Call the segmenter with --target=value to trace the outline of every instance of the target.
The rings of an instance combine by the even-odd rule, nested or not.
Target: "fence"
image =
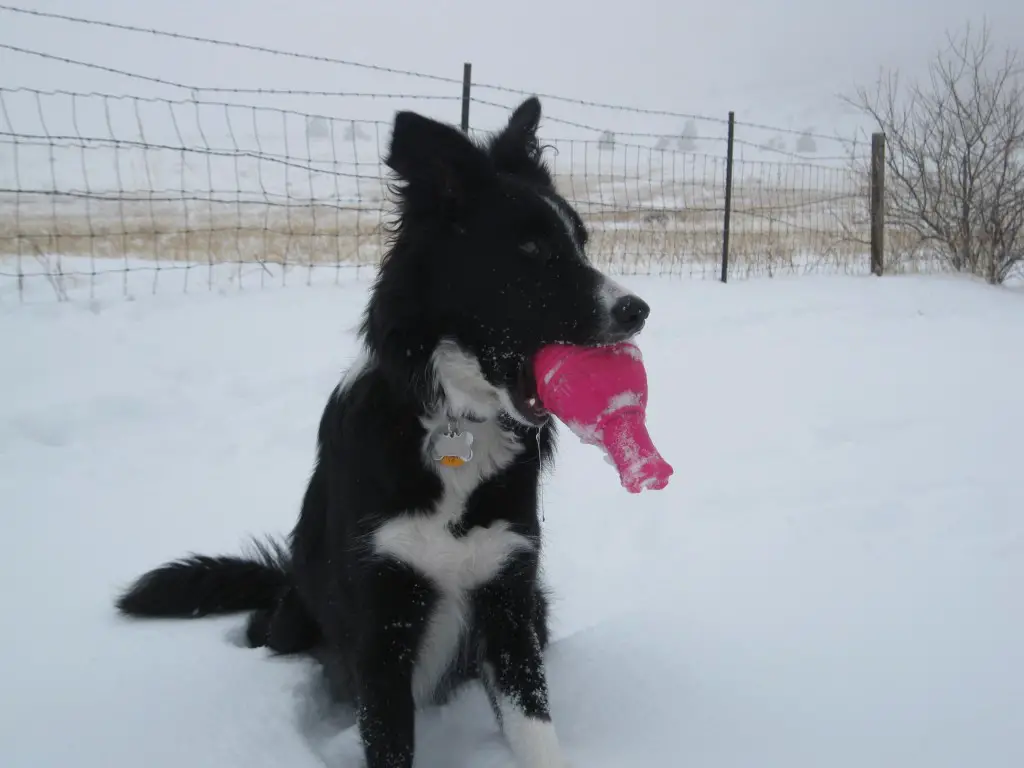
[[[0,300],[43,288],[61,297],[116,285],[125,295],[157,289],[280,284],[342,277],[375,266],[386,246],[387,170],[382,164],[390,128],[388,119],[344,119],[336,107],[371,100],[393,109],[425,107],[477,134],[498,126],[526,91],[472,82],[468,65],[463,78],[447,78],[103,23],[31,11],[32,16],[61,22],[95,25],[349,67],[415,80],[418,87],[405,92],[203,88],[0,42],[0,50],[145,86],[147,94],[44,88],[0,82]],[[546,113],[541,135],[559,188],[578,209],[592,232],[590,252],[593,260],[611,273],[673,275],[716,279],[811,272],[868,273],[871,269],[871,189],[857,142],[819,134],[675,112],[626,108],[543,94]],[[296,96],[315,99],[327,108],[302,111],[266,102]],[[552,106],[600,112],[602,124],[561,117]],[[426,85],[448,92],[423,92]],[[26,12],[0,5],[0,11]]]

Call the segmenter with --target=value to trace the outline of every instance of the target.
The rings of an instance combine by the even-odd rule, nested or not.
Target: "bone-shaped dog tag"
[[[474,458],[472,449],[473,437],[472,433],[449,429],[449,431],[438,435],[434,442],[433,449],[433,458],[443,465],[455,467],[461,466]]]

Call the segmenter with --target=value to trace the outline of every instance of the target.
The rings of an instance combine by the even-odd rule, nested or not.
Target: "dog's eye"
[[[553,253],[550,247],[542,241],[528,241],[520,244],[520,250],[534,259],[537,259],[546,263],[553,259]]]

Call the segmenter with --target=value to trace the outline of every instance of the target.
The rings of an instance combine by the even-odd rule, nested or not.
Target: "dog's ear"
[[[550,182],[550,178],[541,160],[541,149],[537,134],[541,116],[541,104],[536,96],[527,99],[514,110],[505,128],[491,140],[489,150],[496,167],[500,171],[513,174],[534,176],[541,175],[541,180]]]
[[[394,120],[389,151],[384,163],[408,184],[406,194],[420,191],[431,197],[458,205],[468,203],[494,176],[493,165],[485,153],[471,142],[469,138],[456,128],[413,112],[403,111],[397,114]]]

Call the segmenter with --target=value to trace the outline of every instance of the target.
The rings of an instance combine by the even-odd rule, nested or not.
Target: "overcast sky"
[[[620,104],[717,115],[731,108],[752,121],[820,124],[838,109],[834,95],[875,76],[880,66],[920,67],[950,28],[987,17],[1003,41],[1024,47],[1024,3],[1020,0],[865,0],[830,4],[825,0],[737,0],[699,3],[682,0],[630,0],[621,4],[600,0],[528,0],[490,4],[475,0],[370,1],[324,0],[6,0],[14,5],[239,41],[460,78],[463,60],[473,61],[475,80]],[[201,86],[369,90],[452,94],[457,87],[338,67],[301,63],[0,12],[0,42]],[[0,51],[0,85],[141,92],[148,87],[107,75]],[[345,116],[387,119],[395,103],[356,101],[344,104]],[[552,104],[548,113],[595,122],[602,116]],[[292,100],[291,107],[337,114],[338,108]],[[513,95],[477,93],[483,97],[509,103]],[[435,108],[454,118],[452,105]]]

